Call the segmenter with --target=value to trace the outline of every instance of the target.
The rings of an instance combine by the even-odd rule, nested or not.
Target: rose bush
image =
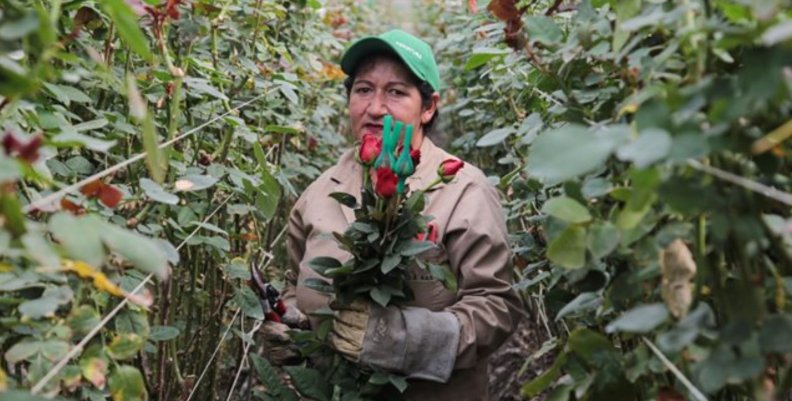
[[[259,393],[250,378],[259,376],[241,356],[246,345],[257,351],[256,338],[249,333],[253,320],[264,317],[259,303],[244,282],[250,278],[245,261],[254,252],[269,255],[265,272],[277,285],[285,262],[279,235],[290,201],[336,157],[344,142],[342,75],[334,62],[349,35],[370,25],[373,9],[351,2],[233,0],[221,3],[206,1],[52,1],[0,0],[0,301],[0,399],[40,399],[29,392],[77,400],[210,399]],[[146,159],[106,170],[145,151]],[[65,195],[43,202],[60,188],[69,188]],[[111,313],[126,298],[132,302]],[[58,370],[54,365],[63,359],[67,363]],[[157,279],[142,285],[150,273]],[[238,369],[242,378],[232,385]]]
[[[554,355],[553,361],[521,389],[527,399],[545,390],[551,399],[708,399],[713,400],[786,399],[790,390],[792,309],[788,300],[792,292],[792,238],[784,228],[790,225],[790,93],[789,2],[690,1],[668,2],[591,0],[571,2],[493,0],[474,11],[476,4],[425,3],[419,14],[427,17],[422,36],[434,39],[448,87],[444,92],[443,122],[441,126],[456,154],[486,170],[502,192],[513,237],[518,288],[525,295],[532,318],[550,339],[529,360]]]

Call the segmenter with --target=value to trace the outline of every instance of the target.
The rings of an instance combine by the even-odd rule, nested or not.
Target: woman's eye
[[[370,92],[371,88],[365,87],[359,87],[354,90],[355,94],[356,93],[362,94]]]
[[[390,92],[393,95],[399,96],[403,96],[406,95],[406,92],[403,91],[398,89],[391,89]]]

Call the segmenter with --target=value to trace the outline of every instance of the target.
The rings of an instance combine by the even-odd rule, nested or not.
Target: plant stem
[[[178,353],[176,347],[176,341],[170,341],[168,346],[171,360],[172,360],[174,373],[178,382],[181,383],[184,381],[179,365],[178,357]]]
[[[222,17],[223,13],[222,11],[221,13],[216,19],[212,21],[211,30],[211,51],[213,66],[216,71],[220,72],[218,61],[218,48],[217,44],[218,36],[218,24]],[[221,144],[215,156],[215,160],[224,160],[227,155],[230,148],[231,141],[233,140],[233,129],[226,128],[225,132],[221,140]],[[223,99],[222,102],[227,112],[230,111],[231,107],[227,99]],[[221,82],[218,82],[219,90],[223,92],[224,88]],[[227,2],[225,7],[227,8],[228,4]]]
[[[104,54],[104,58],[105,66],[108,70],[112,64],[113,49],[114,49],[113,43],[115,34],[115,24],[110,24],[105,42],[103,56]],[[97,104],[97,109],[103,109],[105,106],[105,102],[107,98],[108,91],[104,89],[100,89]]]
[[[172,96],[170,103],[168,133],[168,138],[169,140],[175,137],[178,131],[178,125],[181,109],[181,102],[182,90],[183,74],[175,77],[173,84],[174,86]]]
[[[166,343],[160,341],[158,349],[158,368],[157,372],[158,376],[157,384],[158,388],[159,400],[165,400],[166,392],[166,367],[165,362],[167,349],[165,349]],[[171,296],[171,280],[166,280],[163,284],[164,287],[162,292],[164,295],[161,307],[161,311],[160,324],[166,327],[169,323],[170,306]]]
[[[251,39],[251,47],[253,51],[253,54],[256,54],[255,49],[255,45],[257,41],[260,29],[261,12],[260,7],[261,9],[262,0],[257,0],[256,4],[254,7],[256,14],[256,18],[254,30],[254,33]]]

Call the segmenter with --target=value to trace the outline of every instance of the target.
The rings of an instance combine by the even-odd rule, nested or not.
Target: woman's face
[[[394,119],[408,124],[412,124],[414,128],[412,142],[412,147],[419,147],[423,138],[421,125],[429,122],[435,111],[439,95],[434,94],[430,107],[423,109],[419,89],[411,82],[410,73],[400,62],[386,58],[377,58],[368,62],[364,62],[356,76],[350,92],[348,104],[353,132],[358,140],[368,133],[378,135],[382,134],[384,116],[390,114]]]

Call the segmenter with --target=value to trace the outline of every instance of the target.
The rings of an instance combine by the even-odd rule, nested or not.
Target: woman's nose
[[[376,93],[373,97],[367,111],[373,117],[381,117],[385,115],[389,114],[388,106],[385,98],[383,94]]]

